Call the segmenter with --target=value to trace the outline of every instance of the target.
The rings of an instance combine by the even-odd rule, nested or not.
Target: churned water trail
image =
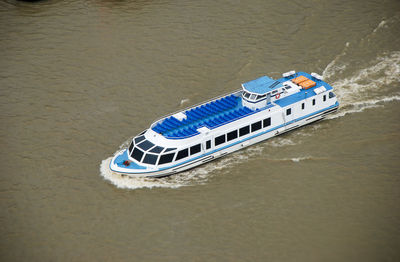
[[[263,150],[263,146],[256,145],[234,153],[222,158],[187,171],[172,175],[167,177],[159,178],[131,177],[127,175],[123,175],[113,172],[109,168],[109,166],[112,156],[102,161],[100,167],[100,174],[103,178],[119,188],[125,189],[158,188],[169,188],[173,189],[186,186],[200,185],[206,183],[208,179],[212,178],[216,171],[221,171],[222,173],[230,168],[245,162],[249,159],[262,154]],[[125,142],[121,145],[121,149],[126,147],[127,143]],[[285,141],[281,146],[287,145]]]
[[[344,116],[351,113],[363,112],[364,110],[383,106],[386,103],[400,100],[400,95],[399,91],[400,83],[400,50],[378,50],[372,51],[370,48],[371,44],[379,45],[382,39],[390,38],[393,33],[390,29],[396,30],[396,26],[398,26],[399,14],[386,20],[382,20],[372,32],[359,40],[359,42],[352,44],[347,41],[341,53],[332,60],[323,71],[323,78],[334,87],[337,96],[340,103],[340,108],[337,113],[329,116],[326,118],[331,119]],[[369,54],[365,61],[361,60],[359,54],[360,50]]]
[[[384,57],[379,57],[373,61],[372,65],[366,68],[357,71],[352,75],[348,77],[336,80],[331,84],[334,88],[340,102],[340,108],[338,112],[326,118],[330,119],[343,116],[350,113],[362,112],[366,109],[382,106],[384,103],[396,101],[400,101],[400,94],[397,88],[399,86],[400,78],[400,51],[395,51]],[[339,67],[329,66],[334,72]],[[330,74],[328,69],[326,74]],[[332,79],[334,74],[330,75]]]
[[[276,148],[297,145],[294,141],[288,138],[280,137],[275,137],[265,142],[265,144],[258,144],[230,154],[220,159],[205,164],[188,171],[183,172],[162,178],[131,177],[127,175],[123,175],[113,172],[109,168],[109,166],[112,156],[102,161],[100,167],[100,174],[103,178],[119,188],[126,189],[137,189],[146,188],[150,189],[155,188],[168,188],[175,189],[184,186],[189,186],[205,184],[218,171],[222,174],[229,169],[246,162],[253,158],[263,155],[265,146],[270,146]],[[316,160],[311,156],[287,158],[283,159],[269,159],[267,155],[264,159],[272,161],[286,161],[299,162],[305,160]],[[130,140],[126,140],[120,147],[120,150],[126,148],[129,144]]]

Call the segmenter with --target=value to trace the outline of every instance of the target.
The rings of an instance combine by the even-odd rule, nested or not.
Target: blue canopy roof
[[[247,91],[253,93],[262,95],[270,91],[275,89],[281,85],[281,83],[267,76],[263,76],[261,77],[242,84],[242,87]]]

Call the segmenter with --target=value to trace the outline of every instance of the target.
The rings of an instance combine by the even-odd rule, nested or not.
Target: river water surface
[[[377,1],[312,0],[276,1],[259,0],[183,1],[114,1],[110,0],[22,2],[7,0],[0,3],[0,156],[1,167],[0,188],[0,257],[2,261],[400,261],[400,2],[395,0]],[[239,88],[242,83],[266,74],[275,78],[290,70],[320,73],[335,89],[341,106],[339,111],[325,120],[269,140],[193,170],[162,179],[132,179],[111,173],[106,167],[114,153],[127,145],[129,140],[163,115]]]

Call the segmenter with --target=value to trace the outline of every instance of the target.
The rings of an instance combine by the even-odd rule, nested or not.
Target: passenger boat
[[[339,104],[331,86],[322,80],[321,76],[315,73],[310,73],[290,71],[282,75],[283,77],[277,80],[264,76],[242,84],[241,89],[166,116],[156,121],[147,129],[132,139],[129,147],[115,154],[110,164],[110,169],[115,172],[132,176],[160,177],[167,176],[190,169],[246,147],[321,119],[338,109]]]

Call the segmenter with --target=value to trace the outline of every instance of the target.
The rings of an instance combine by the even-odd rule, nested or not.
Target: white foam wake
[[[277,147],[291,146],[296,145],[296,143],[290,139],[281,137],[276,137],[269,140],[268,141],[268,146]]]
[[[149,189],[156,188],[170,188],[172,189],[187,186],[200,185],[205,183],[216,174],[222,175],[228,173],[230,168],[239,164],[245,162],[249,159],[262,154],[263,146],[257,145],[237,152],[218,160],[203,165],[191,170],[173,175],[168,177],[160,178],[131,177],[126,175],[123,175],[113,172],[108,168],[112,157],[103,160],[100,166],[100,174],[103,178],[119,188],[126,189],[138,189],[145,188]]]
[[[382,107],[385,102],[398,101],[400,101],[400,95],[394,95],[396,96],[383,97],[378,99],[374,99],[358,102],[356,102],[352,104],[347,105],[336,113],[330,115],[325,118],[327,119],[332,119],[344,116],[348,114],[355,113],[363,112],[364,110],[372,108]]]
[[[323,73],[325,80],[333,86],[341,106],[339,110],[335,115],[331,115],[330,118],[340,117],[352,113],[362,112],[367,109],[381,107],[386,103],[399,100],[400,74],[400,52],[397,47],[393,44],[393,33],[396,32],[400,24],[400,16],[397,14],[390,18],[382,20],[370,33],[353,43],[346,43],[341,53],[334,58],[326,67]]]
[[[368,96],[385,92],[387,92],[391,84],[399,83],[400,77],[400,51],[394,51],[390,55],[382,57],[378,57],[371,66],[360,70],[351,76],[337,80],[332,83],[335,89],[335,92],[342,103],[351,103],[359,101],[358,99]]]
[[[323,71],[322,74],[322,75],[324,79],[328,79],[338,72],[342,72],[346,69],[347,65],[348,64],[344,63],[339,64],[338,62],[341,58],[347,54],[347,51],[350,45],[350,43],[348,42],[346,42],[345,46],[340,54],[335,57],[326,67]]]

